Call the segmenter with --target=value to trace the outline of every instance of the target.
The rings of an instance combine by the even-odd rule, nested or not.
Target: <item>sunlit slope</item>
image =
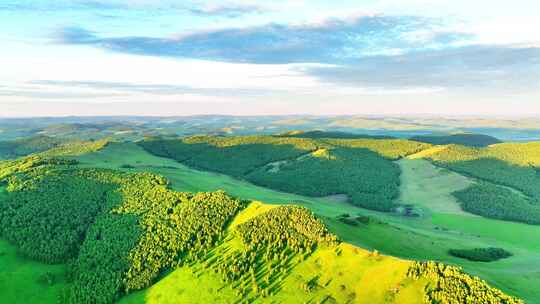
[[[120,303],[249,303],[342,303],[430,303],[437,300],[448,301],[460,301],[456,294],[463,292],[460,287],[450,292],[446,283],[451,282],[457,286],[466,282],[477,282],[472,285],[462,285],[463,288],[482,288],[485,298],[484,303],[505,303],[513,300],[501,298],[489,300],[489,297],[499,297],[482,287],[482,282],[472,280],[455,269],[435,264],[417,264],[413,262],[385,256],[358,248],[345,243],[321,245],[307,257],[297,255],[293,252],[280,256],[285,258],[286,263],[282,263],[283,259],[256,262],[253,273],[228,283],[219,271],[212,271],[241,252],[268,252],[268,249],[252,249],[249,243],[242,243],[241,234],[235,229],[251,222],[263,221],[266,213],[289,207],[280,207],[270,206],[254,202],[238,215],[231,225],[224,243],[220,245],[201,261],[192,262],[175,270],[160,281],[144,291],[138,292],[123,299]],[[278,282],[271,282],[267,269],[271,269],[274,264],[283,264],[287,271],[285,276],[276,276]],[[457,276],[443,278],[437,267],[446,269],[445,273],[456,272]],[[431,269],[435,272],[430,277],[425,269]],[[482,303],[481,298],[477,298],[478,303]],[[415,277],[416,270],[421,274]],[[272,230],[280,228],[271,226]],[[441,287],[432,289],[436,285]]]

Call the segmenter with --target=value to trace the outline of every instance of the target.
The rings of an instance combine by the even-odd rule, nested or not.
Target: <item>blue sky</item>
[[[55,1],[33,0],[5,0],[0,3],[0,40],[0,116],[112,115],[271,114],[357,114],[540,115],[540,21],[537,16],[540,4],[532,0],[499,1],[433,0],[367,0],[345,1],[300,0],[286,1],[246,1],[89,0]]]

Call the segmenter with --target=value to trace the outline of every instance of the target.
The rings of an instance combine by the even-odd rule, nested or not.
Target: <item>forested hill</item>
[[[440,135],[424,135],[414,136],[409,139],[411,140],[438,145],[456,144],[465,146],[476,147],[485,147],[493,144],[502,143],[499,139],[491,136],[479,134],[465,133],[460,134]]]
[[[61,140],[56,138],[45,136],[35,136],[26,138],[8,141],[0,141],[0,159],[11,159],[16,158],[38,152],[46,151],[47,150],[60,145],[62,142]]]
[[[350,139],[285,137],[285,136],[244,136],[232,137],[200,136],[166,140],[158,138],[150,138],[138,143],[141,147],[156,155],[171,158],[195,168],[227,174],[263,186],[287,192],[311,196],[325,196],[339,194],[346,195],[351,203],[365,208],[383,211],[389,211],[395,208],[395,200],[399,194],[400,168],[393,161],[428,148],[429,144],[399,139]]]
[[[164,296],[191,299],[198,297],[200,303],[212,303],[209,297],[217,292],[221,301],[226,297],[230,303],[270,303],[274,302],[299,303],[312,302],[327,303],[508,303],[523,303],[491,287],[481,280],[463,273],[459,268],[432,262],[412,262],[384,256],[343,243],[309,210],[294,206],[271,206],[242,200],[229,196],[222,191],[202,193],[177,192],[170,189],[168,181],[161,176],[145,172],[128,173],[107,169],[80,168],[74,160],[63,160],[58,157],[99,149],[97,144],[91,143],[83,148],[50,152],[0,164],[0,172],[7,191],[0,196],[0,236],[10,242],[25,256],[44,263],[67,264],[66,284],[58,299],[59,303],[114,303],[137,290],[146,288],[157,282],[169,271],[187,276],[185,280],[174,281],[175,292]],[[143,303],[146,299],[134,295],[133,303]],[[44,277],[45,284],[51,277]]]

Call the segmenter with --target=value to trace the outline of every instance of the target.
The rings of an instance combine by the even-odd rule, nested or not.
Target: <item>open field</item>
[[[53,304],[57,303],[60,292],[65,285],[64,278],[65,266],[61,265],[48,265],[26,259],[18,254],[15,247],[0,239],[0,302],[5,303],[34,303]]]
[[[308,207],[321,217],[333,232],[339,235],[343,240],[368,249],[376,248],[382,253],[404,258],[424,260],[432,259],[462,266],[467,272],[479,275],[493,285],[509,293],[525,299],[532,303],[540,297],[540,291],[532,287],[540,284],[539,263],[540,250],[533,236],[539,235],[539,227],[528,225],[480,218],[463,214],[457,210],[455,204],[451,207],[439,203],[435,205],[426,200],[430,197],[448,197],[452,189],[463,186],[467,181],[462,177],[434,168],[428,168],[434,174],[443,175],[422,178],[434,178],[444,184],[444,175],[452,181],[445,191],[443,187],[428,188],[417,193],[422,198],[417,200],[413,194],[409,194],[409,200],[421,202],[421,207],[429,210],[422,218],[408,218],[392,214],[371,211],[353,206],[349,204],[280,192],[256,186],[224,175],[200,171],[188,168],[172,160],[153,156],[134,144],[128,143],[110,144],[100,152],[79,156],[82,166],[112,168],[117,169],[127,163],[135,168],[119,168],[128,171],[149,171],[161,174],[170,180],[173,189],[181,191],[211,191],[221,189],[234,196],[276,204],[285,204],[292,203]],[[450,256],[447,251],[452,248],[468,248],[498,246],[515,253],[511,258],[487,264],[471,262]],[[351,226],[341,222],[335,218],[342,213],[368,215],[375,219],[367,225]],[[492,223],[481,233],[481,223]],[[513,237],[511,231],[520,232],[516,235],[531,237]],[[451,221],[452,216],[460,219]],[[422,166],[430,165],[421,161]],[[433,189],[434,193],[424,193]],[[405,177],[405,188],[408,183]]]
[[[470,179],[446,169],[442,169],[434,166],[426,160],[420,159],[403,159],[398,162],[402,171],[401,176],[400,201],[404,204],[414,204],[433,212],[468,215],[473,216],[472,214],[462,211],[458,201],[451,195],[452,192],[465,189],[473,183]]]

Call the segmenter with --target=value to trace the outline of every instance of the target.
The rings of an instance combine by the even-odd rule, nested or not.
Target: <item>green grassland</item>
[[[425,216],[418,218],[409,218],[393,214],[371,211],[346,203],[297,195],[271,190],[220,174],[195,170],[187,167],[172,160],[151,155],[133,143],[116,143],[109,145],[100,151],[77,157],[82,166],[91,167],[118,168],[127,171],[149,171],[163,175],[171,181],[171,187],[178,191],[211,191],[222,189],[234,196],[246,199],[263,201],[274,204],[287,204],[292,203],[308,207],[321,217],[331,230],[347,242],[370,250],[377,249],[382,253],[404,258],[423,260],[433,259],[461,266],[468,272],[480,276],[498,288],[534,303],[534,299],[540,298],[540,292],[533,287],[540,283],[538,258],[540,251],[536,237],[539,227],[528,225],[481,218],[458,210],[450,193],[473,182],[460,175],[437,168],[423,160],[414,160],[401,161],[411,168],[418,167],[422,170],[403,170],[403,187],[417,190],[405,192],[403,200],[411,204],[417,204],[426,211]],[[505,248],[515,254],[511,258],[486,264],[466,261],[450,256],[447,251],[453,248],[471,248],[494,246]],[[343,213],[368,215],[374,219],[366,225],[350,226],[338,220],[337,216]],[[436,181],[437,187],[423,187],[420,191],[418,183],[426,183],[430,180]],[[430,198],[436,200],[442,197],[449,201],[452,207],[436,202],[430,202]],[[132,168],[120,168],[127,163]]]
[[[0,301],[3,303],[20,303],[24,300],[25,303],[44,303],[51,304],[56,303],[59,296],[65,285],[65,265],[48,265],[27,259],[18,254],[16,248],[3,240],[0,240]]]

